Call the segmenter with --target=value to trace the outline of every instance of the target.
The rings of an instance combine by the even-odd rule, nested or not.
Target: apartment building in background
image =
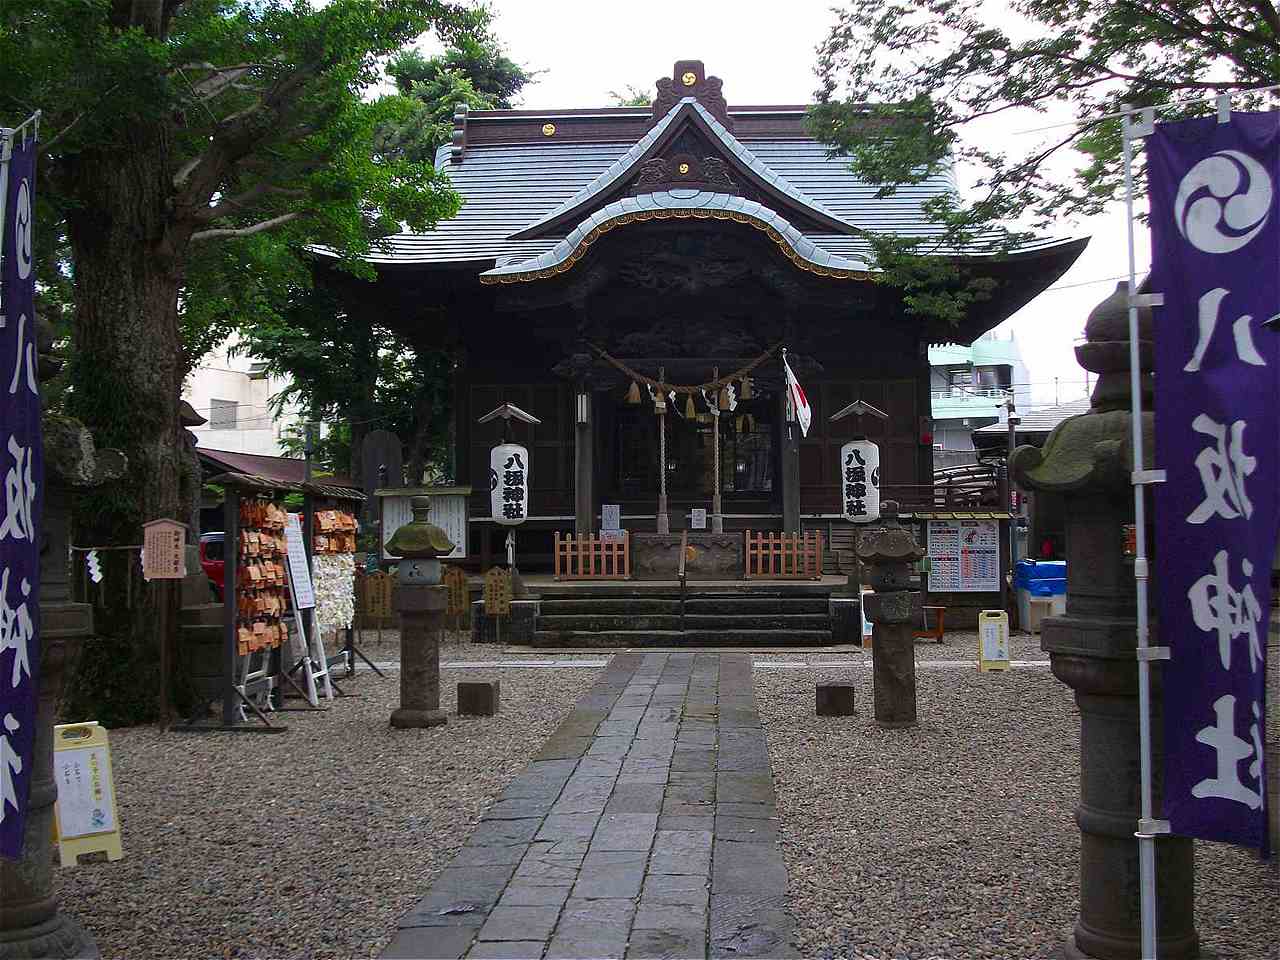
[[[1002,339],[995,331],[985,334],[968,346],[952,344],[929,347],[931,405],[935,469],[977,463],[972,434],[975,429],[992,424],[1007,422],[1007,401],[1011,394],[1018,409],[1025,411],[1031,406],[1030,376],[1013,333]]]
[[[277,416],[269,400],[287,385],[287,380],[269,376],[265,370],[265,363],[250,357],[231,354],[235,341],[228,341],[205,356],[188,377],[184,386],[183,397],[207,423],[192,429],[199,447],[236,453],[275,456],[285,455],[280,439],[301,427],[301,411],[289,405]]]

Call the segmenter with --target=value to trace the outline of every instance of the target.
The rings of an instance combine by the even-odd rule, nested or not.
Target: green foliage
[[[486,8],[479,8],[467,28],[442,55],[426,58],[417,50],[404,50],[389,63],[387,70],[402,95],[413,95],[417,84],[431,85],[438,81],[442,73],[453,73],[466,78],[477,92],[488,101],[488,108],[511,109],[517,95],[536,75],[508,58],[499,42],[491,33],[492,13]]]
[[[330,248],[350,271],[370,273],[363,259],[379,237],[403,224],[423,231],[457,210],[459,199],[429,160],[375,150],[375,131],[411,117],[416,102],[400,95],[367,101],[364,94],[381,76],[380,64],[430,29],[451,44],[486,20],[472,9],[442,0],[77,0],[25,0],[0,4],[0,62],[5,68],[0,113],[7,123],[43,109],[39,196],[42,311],[65,320],[73,297],[76,336],[113,347],[109,355],[86,356],[73,342],[66,386],[71,408],[105,445],[121,448],[130,459],[131,478],[81,496],[75,525],[101,543],[136,543],[144,511],[173,511],[180,472],[138,466],[176,460],[178,380],[172,375],[245,319],[277,316],[283,292],[308,283],[299,251],[316,244]],[[149,716],[154,702],[154,606],[139,586],[104,597],[97,621],[116,647],[85,665],[98,708],[85,712],[103,719]],[[157,351],[170,361],[140,390],[139,358]],[[112,237],[112,244],[87,242],[98,234]]]
[[[652,94],[649,89],[628,84],[620,91],[610,91],[608,95],[612,98],[614,106],[650,106],[652,102]]]
[[[854,172],[889,195],[900,186],[949,175],[957,161],[977,171],[978,200],[965,204],[952,194],[931,206],[937,234],[907,250],[879,237],[872,243],[887,282],[896,284],[930,268],[917,262],[928,254],[974,246],[1004,252],[1025,238],[1018,227],[1042,229],[1067,217],[1097,214],[1122,190],[1120,122],[1112,116],[1129,105],[1175,105],[1166,118],[1212,110],[1214,93],[1234,92],[1237,110],[1264,103],[1260,88],[1280,82],[1280,13],[1270,0],[1010,0],[1012,16],[978,0],[856,0],[842,8],[818,55],[819,103],[810,111],[810,130],[837,152],[849,156]],[[961,138],[969,125],[1018,107],[1044,112],[1054,105],[1066,105],[1077,122],[1039,138],[1020,138],[1011,150]],[[930,315],[946,315],[961,305],[940,291],[913,304]],[[943,284],[965,297],[982,293],[959,286],[954,276]],[[1074,171],[1063,174],[1062,157],[1075,150]]]

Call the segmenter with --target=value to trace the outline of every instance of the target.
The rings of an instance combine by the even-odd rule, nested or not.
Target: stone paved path
[[[766,740],[756,710],[749,654],[690,653],[618,654],[533,761],[500,796],[452,862],[406,916],[383,958],[674,958],[795,956],[789,944],[791,921],[785,909],[787,876],[777,841],[777,824]]]

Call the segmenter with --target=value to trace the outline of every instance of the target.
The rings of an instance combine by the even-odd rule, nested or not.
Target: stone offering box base
[[[685,571],[687,579],[693,581],[724,580],[742,577],[744,566],[744,539],[742,533],[716,533],[689,531],[685,543]],[[681,534],[634,533],[631,538],[631,561],[633,580],[674,580],[678,577],[682,540]]]

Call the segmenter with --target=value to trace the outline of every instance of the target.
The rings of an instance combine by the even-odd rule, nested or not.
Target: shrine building
[[[603,505],[615,506],[634,543],[634,576],[673,576],[675,561],[663,561],[682,535],[707,545],[706,575],[739,576],[741,531],[823,530],[829,544],[843,528],[839,450],[855,434],[879,444],[881,499],[897,499],[906,511],[935,509],[928,345],[972,341],[1007,318],[1061,276],[1081,253],[1085,240],[1035,242],[1003,256],[988,247],[936,253],[993,282],[992,298],[975,305],[956,326],[909,316],[900,291],[875,281],[869,261],[868,230],[926,237],[935,230],[922,209],[926,201],[956,187],[944,176],[881,197],[807,131],[805,105],[728,106],[718,78],[706,76],[702,62],[689,59],[658,81],[653,107],[457,112],[452,139],[436,159],[464,200],[460,213],[426,234],[397,233],[368,258],[377,271],[377,284],[332,274],[353,315],[376,317],[413,341],[456,351],[452,462],[457,485],[468,486],[465,562],[482,570],[503,556],[506,531],[490,515],[490,449],[506,436],[530,451],[528,512],[519,528],[517,554],[522,572],[550,571],[553,536],[600,531]],[[804,436],[786,399],[782,348],[812,407],[811,427]],[[476,422],[505,401],[542,421]],[[828,419],[859,398],[888,415]],[[703,529],[690,530],[701,509],[711,516]],[[720,527],[728,554],[711,541]]]

